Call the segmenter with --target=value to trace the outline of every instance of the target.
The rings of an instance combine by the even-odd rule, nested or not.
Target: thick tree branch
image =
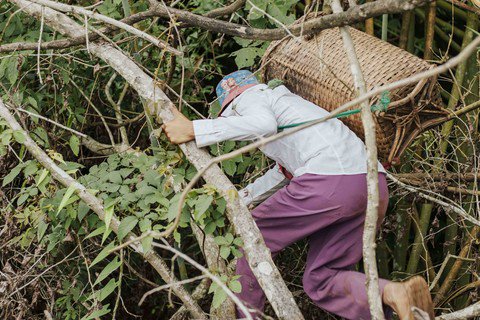
[[[223,173],[218,166],[212,166],[204,173],[204,179],[209,183],[215,186],[227,199],[227,216],[244,243],[244,251],[248,262],[276,313],[280,319],[304,319],[290,292],[283,281],[279,272],[272,260],[270,251],[267,247],[247,207],[242,203],[234,186]],[[90,52],[103,60],[123,76],[145,101],[149,113],[153,115],[159,123],[163,120],[169,121],[173,119],[172,109],[174,105],[165,94],[156,86],[154,81],[146,74],[132,61],[121,52],[106,44],[91,42],[90,47]],[[62,34],[71,37],[79,36],[82,32],[76,23],[66,16],[49,8],[45,8],[45,23]],[[198,149],[194,141],[180,146],[188,160],[199,170],[209,163],[211,156],[204,150]],[[24,11],[38,18],[41,12],[41,7],[26,0],[8,0],[19,6]]]
[[[175,16],[177,21],[187,23],[189,26],[196,27],[206,30],[249,39],[268,40],[279,40],[291,33],[295,35],[306,35],[330,28],[355,24],[364,20],[384,14],[394,14],[414,9],[427,3],[431,0],[379,0],[354,7],[344,12],[319,17],[309,20],[302,24],[289,26],[287,30],[283,28],[269,29],[260,29],[223,21],[205,16],[199,15],[183,10],[172,8],[165,9],[160,3],[146,11],[132,15],[120,21],[126,24],[132,24],[150,18],[158,16],[166,19],[170,19],[169,12]],[[66,40],[59,40],[41,43],[40,49],[62,49],[85,43],[85,36],[83,33]],[[37,50],[38,43],[23,43],[17,43],[7,44],[0,46],[0,53],[23,50]],[[93,41],[98,39],[99,35],[94,32],[89,32],[88,37],[89,41]],[[100,29],[103,34],[107,34],[118,29],[112,27]]]
[[[78,14],[98,20],[124,30],[155,45],[156,46],[176,55],[183,55],[183,53],[174,48],[170,46],[162,40],[160,40],[140,30],[122,22],[117,20],[83,8],[77,6],[69,5],[49,0],[32,0],[32,2],[48,7],[61,12],[68,13],[74,13]]]
[[[9,126],[14,130],[21,133],[26,140],[23,144],[37,161],[52,174],[52,177],[66,187],[73,187],[78,195],[98,216],[103,221],[105,217],[103,202],[88,192],[86,188],[60,168],[55,163],[30,137],[23,129],[6,107],[0,99],[0,117],[6,120]],[[161,257],[157,255],[154,251],[144,252],[141,246],[131,243],[130,247],[145,258],[152,266],[167,283],[177,283],[178,281],[170,271],[168,267]],[[192,298],[182,285],[174,284],[173,290],[177,296],[181,299],[195,318],[206,319],[206,316],[198,305]],[[115,217],[113,217],[110,224],[110,228],[117,234],[120,221]],[[129,233],[125,239],[128,240],[136,237],[133,233]]]

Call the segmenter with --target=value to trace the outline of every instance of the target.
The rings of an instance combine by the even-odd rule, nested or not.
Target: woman
[[[273,141],[260,148],[265,155],[275,161],[276,165],[263,176],[239,192],[245,204],[260,204],[251,212],[273,256],[292,243],[308,237],[310,246],[303,281],[305,292],[320,308],[348,319],[371,319],[365,285],[365,275],[351,269],[362,258],[362,235],[367,203],[366,166],[366,150],[362,141],[338,119],[332,119]],[[163,125],[165,133],[171,142],[179,144],[195,139],[199,148],[227,140],[257,140],[277,133],[278,128],[290,126],[326,116],[328,112],[292,93],[284,86],[273,88],[258,83],[255,77],[249,71],[241,70],[225,76],[217,87],[217,96],[222,108],[218,119],[190,121],[176,110],[176,119]],[[415,277],[402,283],[380,279],[379,283],[386,314],[393,309],[401,319],[413,319],[411,307],[418,307],[434,318],[432,302],[427,284],[423,278]],[[265,297],[245,258],[237,262],[237,274],[241,276],[242,291],[238,296],[253,310],[252,314],[263,311]],[[384,167],[379,162],[379,222],[384,218],[388,202],[388,191]],[[245,316],[238,311],[239,318]]]

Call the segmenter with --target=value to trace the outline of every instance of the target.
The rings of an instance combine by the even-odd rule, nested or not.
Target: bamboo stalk
[[[435,28],[436,8],[436,1],[434,0],[428,5],[426,24],[425,49],[424,47],[424,59],[428,61],[432,59],[433,55],[433,43],[435,31],[434,26]]]
[[[456,106],[462,93],[461,92],[462,85],[465,77],[468,59],[466,60],[457,67],[454,80],[455,80],[451,95],[447,108],[453,110]],[[445,235],[445,242],[451,243],[445,247],[445,254],[447,253],[454,254],[456,247],[456,241],[454,241],[458,232],[458,227],[456,223],[457,214],[452,214],[447,221],[447,225],[450,225],[446,228]],[[478,17],[472,13],[468,13],[467,25],[465,35],[462,44],[462,49],[466,47],[473,39],[474,35],[474,30],[477,30],[478,26]],[[439,146],[440,153],[445,154],[449,143],[448,138],[453,130],[454,120],[452,120],[447,122],[443,125],[441,133],[443,140]]]
[[[411,53],[414,53],[415,35],[415,13],[414,15],[412,11],[408,33],[408,38],[407,43],[406,50]]]
[[[370,19],[365,20],[365,32],[370,35],[374,36],[374,19],[372,18],[368,18]],[[371,0],[366,0],[365,2],[367,3],[373,1]]]
[[[433,206],[431,203],[423,203],[421,207],[420,217],[417,217],[418,213],[414,209],[414,215],[417,216],[414,223],[415,237],[408,264],[406,272],[409,274],[413,274],[416,273],[418,267],[419,261],[422,251],[424,251],[424,239],[426,235],[430,221],[431,214]]]
[[[407,48],[408,37],[409,33],[410,23],[412,16],[412,11],[408,11],[403,13],[402,17],[402,21],[400,34],[399,45],[400,48],[405,49]]]
[[[394,259],[393,270],[397,272],[404,272],[406,267],[407,260],[407,256],[409,244],[409,238],[411,222],[411,217],[409,213],[412,204],[405,199],[401,199],[397,206],[396,213],[396,244],[394,248]]]
[[[452,13],[456,16],[464,21],[468,20],[467,19],[467,13],[461,9],[460,9],[452,4],[444,0],[438,0],[437,3],[438,7],[439,7],[445,10],[450,13]]]
[[[434,304],[437,305],[442,302],[445,296],[452,286],[455,279],[460,271],[465,258],[467,257],[471,247],[474,241],[477,237],[480,230],[479,226],[475,226],[472,230],[469,235],[469,239],[462,249],[458,257],[455,261],[453,265],[442,284],[436,295],[434,299]]]

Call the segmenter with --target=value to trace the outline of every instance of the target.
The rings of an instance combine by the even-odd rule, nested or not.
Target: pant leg
[[[267,246],[271,251],[273,256],[289,245],[314,233],[341,219],[337,213],[340,206],[329,201],[332,186],[336,187],[340,181],[332,176],[306,174],[291,180],[290,184],[281,189],[251,212],[261,232]],[[245,257],[237,261],[236,273],[241,276],[239,280],[242,285],[242,292],[237,296],[249,307],[263,312],[265,296],[251,270]],[[238,311],[238,316],[243,317],[242,313]]]
[[[366,178],[360,179],[351,176],[348,183],[344,182],[345,189],[342,196],[344,202],[351,202],[352,205],[345,205],[341,211],[350,210],[346,212],[339,212],[343,219],[337,223],[310,236],[310,247],[303,282],[305,291],[316,304],[323,309],[347,319],[370,319],[370,314],[365,284],[365,274],[349,270],[354,265],[360,261],[362,254],[362,239],[365,216],[367,194],[366,189]],[[381,174],[379,178],[380,199],[379,214],[379,225],[383,218],[388,204],[388,190],[385,175]],[[355,193],[350,189],[365,190],[364,195],[350,196]],[[388,281],[379,279],[381,293]],[[391,310],[386,310],[387,315]]]

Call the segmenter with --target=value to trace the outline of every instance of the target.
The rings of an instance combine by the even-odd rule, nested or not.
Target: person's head
[[[229,74],[224,77],[219,83],[216,88],[216,92],[218,100],[221,106],[221,110],[219,114],[221,114],[232,100],[233,100],[242,93],[249,88],[259,84],[259,83],[254,74],[249,71],[245,70],[240,70]]]

